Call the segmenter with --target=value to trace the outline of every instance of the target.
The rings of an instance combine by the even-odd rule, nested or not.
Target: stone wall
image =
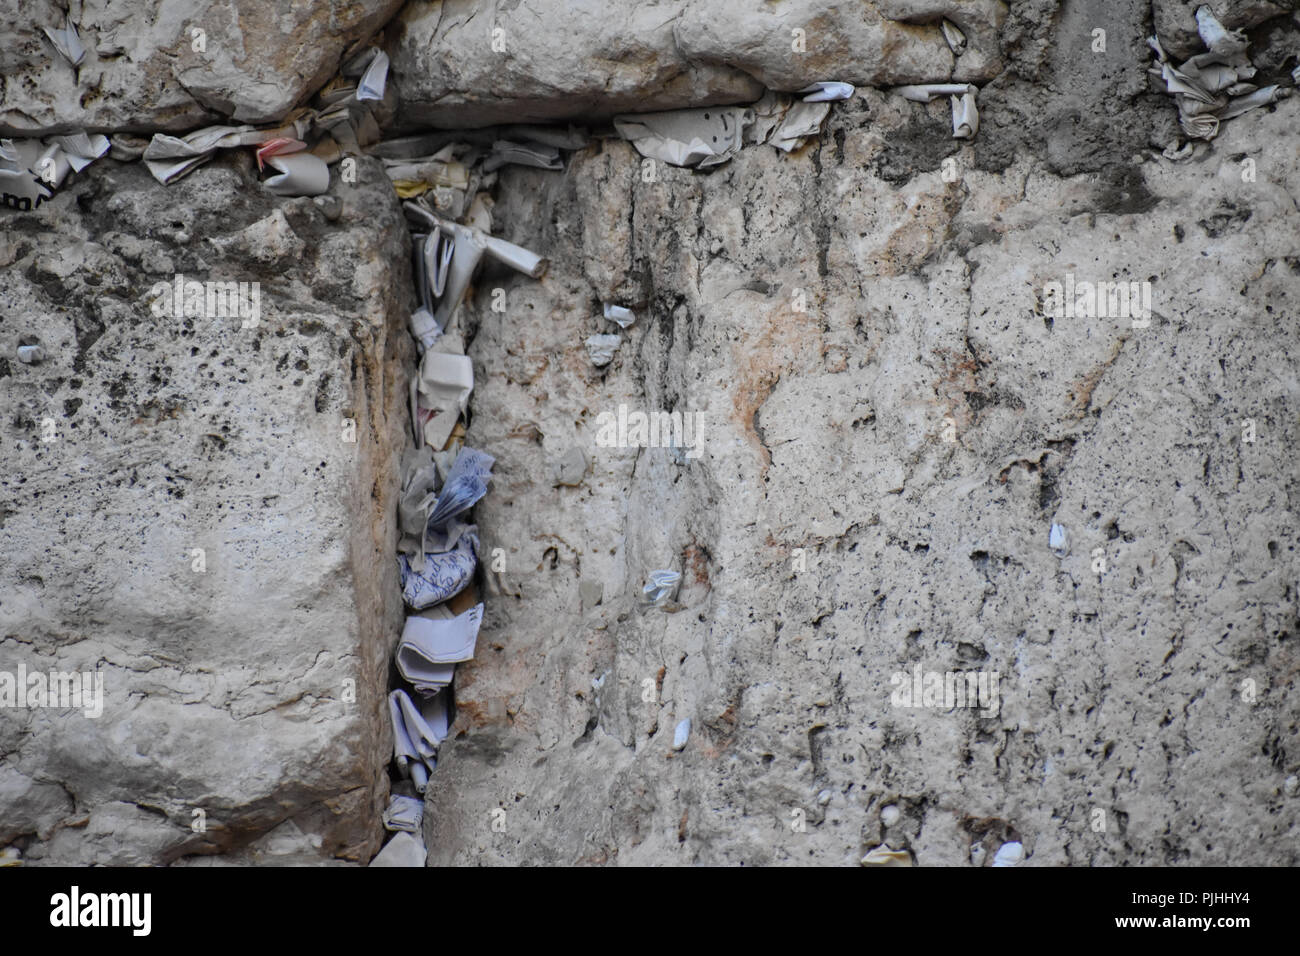
[[[455,722],[428,791],[424,834],[431,864],[855,864],[882,843],[917,865],[986,865],[1003,842],[1022,842],[1028,865],[1297,864],[1297,498],[1300,97],[1238,117],[1180,162],[1178,110],[1147,74],[1153,31],[1177,59],[1199,50],[1191,0],[793,2],[776,4],[432,2],[165,6],[126,17],[88,0],[78,8],[88,59],[74,71],[38,29],[62,21],[55,3],[24,11],[0,48],[0,132],[188,130],[211,122],[278,122],[373,37],[391,55],[396,131],[526,121],[589,123],[597,135],[557,173],[507,166],[496,185],[493,231],[551,259],[540,282],[484,264],[461,316],[476,370],[467,441],[497,458],[492,491],[478,508],[487,610],[474,661],[457,669]],[[0,712],[0,837],[34,863],[365,862],[379,848],[391,738],[383,703],[402,617],[393,517],[401,451],[409,444],[410,246],[397,199],[374,159],[325,203],[266,195],[245,149],[163,188],[138,164],[101,159],[31,214],[0,210],[0,453],[0,669],[100,669],[106,677],[102,717],[44,708]],[[740,103],[828,78],[860,85],[811,144],[791,156],[757,145],[705,174],[644,161],[604,123],[614,112]],[[260,282],[258,326],[154,315],[150,288],[177,276]],[[1300,34],[1293,1],[1217,9],[1227,27],[1248,29],[1254,63],[1288,87]],[[1151,321],[1056,314],[1047,289],[1065,281],[1146,283]],[[996,708],[905,706],[895,695],[917,670],[996,675]],[[693,415],[690,447],[605,447],[600,428],[620,411]],[[953,140],[948,103],[910,104],[888,86],[953,79],[978,83],[981,129],[972,142]],[[611,366],[594,367],[583,340],[609,331],[604,302],[637,312]],[[655,569],[681,571],[681,588],[667,606],[647,607],[641,589]],[[968,51],[954,58],[939,29],[945,16],[966,32]],[[19,364],[13,347],[35,337],[47,360]],[[193,25],[207,30],[206,59],[184,39]]]
[[[375,169],[344,197],[337,222],[309,199],[278,200],[252,189],[251,157],[218,162],[164,189],[138,163],[97,168],[33,213],[8,214],[0,254],[7,280],[0,294],[5,340],[37,336],[48,358],[38,366],[0,360],[5,459],[0,647],[6,669],[103,671],[104,713],[96,719],[59,709],[6,710],[0,724],[0,844],[25,837],[29,860],[141,864],[237,848],[288,820],[269,853],[366,859],[378,848],[389,730],[381,707],[402,610],[393,555],[398,460],[408,437],[406,371],[414,351],[404,327],[410,303],[407,232],[388,183]],[[192,280],[238,280],[261,285],[257,326],[238,314],[224,321],[154,313],[155,283],[173,284],[177,273]],[[191,830],[202,810],[206,832]]]
[[[508,556],[476,660],[458,675],[459,734],[445,747],[431,809],[430,858],[439,863],[851,863],[882,841],[910,849],[918,865],[966,863],[972,845],[1021,839],[1035,864],[1293,863],[1296,759],[1296,444],[1297,160],[1292,138],[1300,102],[1237,121],[1201,163],[1140,162],[1124,198],[1102,174],[1056,177],[1027,155],[996,173],[975,168],[967,146],[951,184],[936,170],[889,183],[891,139],[919,121],[886,97],[870,92],[836,115],[821,143],[794,157],[753,149],[710,176],[666,168],[648,185],[631,148],[613,140],[575,160],[563,182],[522,171],[504,184],[518,240],[555,249],[548,279],[510,291],[508,313],[480,309],[473,433],[500,461],[483,535]],[[1151,282],[1155,313],[1147,329],[1122,320],[1045,317],[1041,288],[1064,273]],[[998,672],[1002,702],[997,714],[892,707],[892,674],[925,670]],[[683,462],[670,448],[599,448],[596,417],[619,407],[701,414],[701,457]],[[582,347],[603,299],[634,305],[640,317],[605,375],[592,368]],[[680,607],[643,610],[638,591],[653,568],[683,572]],[[577,488],[556,486],[553,466],[574,445],[591,457],[590,476]],[[677,754],[669,746],[679,720],[692,719],[691,743]],[[1064,558],[1048,547],[1054,522],[1070,537]],[[1240,155],[1256,158],[1259,180],[1242,183]],[[885,829],[879,810],[892,804],[902,816]],[[505,832],[490,828],[495,807],[507,810]],[[1243,419],[1255,420],[1256,442],[1243,443]],[[1106,812],[1107,831],[1093,832],[1094,809]]]

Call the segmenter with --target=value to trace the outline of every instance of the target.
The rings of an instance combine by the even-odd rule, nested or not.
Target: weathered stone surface
[[[1288,11],[1293,11],[1300,7],[1296,0],[1235,0],[1231,3],[1225,2],[1206,3],[1206,0],[1153,0],[1152,7],[1154,26],[1166,51],[1177,58],[1184,58],[1203,51],[1204,47],[1198,35],[1195,10],[1207,4],[1226,28],[1247,30]]]
[[[487,609],[474,661],[457,669],[455,724],[429,788],[424,835],[431,863],[795,863],[987,865],[1017,844],[1027,865],[1298,864],[1297,492],[1298,97],[1233,120],[1186,163],[1160,156],[1181,141],[1174,104],[1147,77],[1152,23],[1176,58],[1196,51],[1194,2],[921,0],[514,5],[412,0],[384,33],[406,125],[472,126],[734,102],[828,78],[862,86],[809,147],[789,156],[754,146],[707,175],[645,163],[624,141],[598,138],[559,174],[508,166],[497,178],[492,230],[551,259],[541,282],[485,262],[461,321],[476,368],[468,441],[497,458],[492,491],[478,507]],[[141,169],[100,161],[34,214],[0,213],[0,448],[10,466],[0,481],[0,669],[100,667],[108,685],[101,719],[51,709],[0,709],[0,835],[34,863],[335,863],[368,860],[377,849],[391,744],[383,702],[402,616],[395,561],[394,500],[407,425],[409,246],[391,189],[369,160],[334,223],[311,201],[274,199],[256,188],[246,150],[164,189]],[[334,33],[306,9],[240,12],[241,40],[213,13],[231,58],[210,76],[186,53],[160,54],[202,5],[168,6],[119,57],[127,26],[86,3],[96,81],[72,91],[72,72],[25,23],[0,48],[6,79],[3,124],[64,123],[33,70],[74,98],[76,117],[187,128],[231,109],[249,120],[286,108],[335,70],[343,46],[380,27],[379,5],[347,6]],[[262,282],[262,325],[151,316],[145,294],[176,275]],[[1066,280],[1150,282],[1152,322],[1048,314],[1047,284]],[[893,677],[922,671],[997,674],[997,712],[899,706]],[[1300,30],[1282,0],[1215,9],[1230,28],[1246,28],[1263,75],[1289,76]],[[982,128],[973,143],[953,140],[947,101],[916,105],[876,87],[951,78],[978,82]],[[609,446],[597,436],[620,411],[693,415],[687,448]],[[601,317],[607,301],[636,311],[610,366],[594,368],[584,340],[617,329]],[[641,588],[661,568],[683,576],[671,601],[648,608]],[[273,69],[244,47],[276,15]],[[965,30],[971,46],[955,60],[937,29],[945,15]],[[19,364],[14,346],[38,336],[45,363]]]
[[[384,704],[389,655],[402,618],[396,571],[394,507],[400,449],[407,442],[406,375],[414,354],[404,325],[410,304],[407,234],[391,189],[375,163],[363,162],[358,186],[339,186],[344,215],[332,224],[310,199],[281,200],[258,188],[249,151],[217,161],[164,188],[141,166],[102,161],[33,214],[7,213],[0,251],[6,281],[0,289],[0,375],[4,557],[0,571],[0,671],[99,669],[104,673],[103,715],[93,720],[76,711],[20,708],[0,710],[0,845],[19,839],[30,862],[134,864],[237,848],[276,828],[250,855],[275,860],[367,859],[378,847],[390,743]],[[261,322],[151,314],[152,287],[179,274],[191,279],[260,282]],[[15,363],[13,345],[26,335],[38,336],[49,358],[40,366]],[[206,833],[191,832],[195,809],[206,814]]]
[[[1177,165],[1134,146],[1120,173],[1056,176],[1027,151],[998,173],[971,168],[980,142],[954,153],[958,179],[947,184],[938,168],[887,181],[878,175],[922,109],[871,91],[834,112],[823,140],[793,158],[751,148],[710,176],[661,166],[648,184],[630,147],[611,141],[577,156],[564,178],[515,169],[503,176],[496,214],[514,240],[548,249],[552,270],[540,284],[487,276],[477,297],[472,441],[498,456],[496,487],[480,512],[485,548],[506,551],[474,662],[457,671],[458,719],[431,788],[426,836],[432,863],[846,863],[886,841],[926,865],[990,862],[1004,841],[1023,842],[1029,864],[1295,863],[1300,807],[1283,782],[1300,767],[1296,694],[1296,384],[1298,102],[1234,119],[1202,159]],[[1152,282],[1152,323],[1044,316],[1043,287],[1066,277]],[[702,413],[703,456],[682,464],[669,448],[600,448],[596,416],[629,408]],[[1001,704],[997,715],[892,706],[892,675],[923,670],[998,672]],[[607,372],[592,369],[581,342],[602,327],[600,300],[636,307],[639,318]],[[678,606],[644,611],[638,594],[650,570],[683,572]],[[546,464],[573,444],[586,448],[592,468],[580,487],[555,487]],[[1071,549],[1060,558],[1047,545],[1052,523],[1066,527]],[[688,716],[694,726],[684,751],[671,752],[674,727]],[[492,286],[507,289],[507,313],[490,311]],[[591,580],[604,586],[600,605],[580,598]],[[1256,160],[1258,180],[1243,182],[1241,155]]]
[[[473,0],[411,0],[398,16],[389,48],[402,94],[402,119],[409,125],[469,127],[508,122],[569,118],[602,119],[618,113],[755,101],[766,87],[790,91],[827,79],[874,85],[991,78],[1001,67],[996,33],[1006,11],[1000,0],[895,2],[874,5],[813,0],[769,5],[712,0],[629,3],[559,0],[484,8]],[[944,15],[963,26],[971,40],[971,51],[955,61],[937,26]]]
[[[249,124],[277,120],[323,85],[338,70],[341,60],[364,44],[401,7],[401,0],[338,0],[305,4],[280,0],[236,3],[199,0],[121,4],[103,0],[72,4],[86,58],[76,68],[57,52],[41,28],[63,26],[65,4],[47,0],[0,0],[0,15],[7,29],[0,47],[0,134],[31,134],[85,128],[92,130],[186,130],[226,117]]]

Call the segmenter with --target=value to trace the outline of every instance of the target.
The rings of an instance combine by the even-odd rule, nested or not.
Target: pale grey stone
[[[408,431],[404,397],[414,351],[405,327],[410,301],[407,229],[379,163],[366,160],[335,224],[310,200],[279,200],[256,191],[249,158],[220,158],[166,188],[140,164],[99,163],[32,214],[7,214],[0,259],[6,279],[0,305],[11,333],[40,335],[48,356],[41,365],[7,364],[0,379],[8,466],[3,477],[5,560],[0,565],[0,669],[100,670],[104,675],[102,716],[49,708],[5,708],[0,724],[0,845],[20,839],[28,863],[149,864],[238,849],[288,821],[294,825],[257,851],[262,859],[287,858],[291,842],[303,861],[366,860],[378,849],[391,743],[382,711],[391,649],[403,621],[395,555],[398,464]],[[179,272],[192,279],[259,282],[262,317],[254,329],[233,318],[152,314],[151,291]],[[206,240],[180,246],[169,239],[184,230]]]
[[[45,34],[45,27],[62,27],[67,4],[53,0],[0,0],[0,17],[7,33],[0,43],[0,79],[5,93],[0,111],[0,132],[4,134],[137,129],[189,130],[221,117],[252,123],[276,122],[327,82],[346,55],[361,48],[401,6],[401,0],[363,0],[309,4],[278,0],[232,3],[221,0],[187,0],[183,3],[154,0],[125,4],[102,0],[84,0],[76,23],[85,54],[77,67],[60,55]]]
[[[401,115],[408,124],[463,127],[575,117],[607,118],[615,114],[754,102],[768,88],[792,92],[824,79],[875,86],[951,79],[982,80],[994,77],[1002,65],[997,32],[1007,12],[1000,0],[901,0],[876,5],[815,0],[756,5],[748,0],[663,0],[657,3],[556,0],[493,7],[488,15],[475,0],[410,0],[395,20],[395,38],[390,47],[393,75],[402,91]],[[971,41],[966,53],[957,61],[944,39],[940,24],[945,17],[963,27]]]

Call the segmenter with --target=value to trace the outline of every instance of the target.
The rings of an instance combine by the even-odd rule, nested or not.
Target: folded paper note
[[[389,868],[387,867],[403,868],[424,867],[427,862],[427,850],[422,840],[416,833],[399,833],[383,847],[381,851],[369,862],[368,867]]]
[[[452,235],[438,230],[428,235],[423,245],[424,267],[426,271],[429,292],[435,301],[441,298],[445,293],[447,282],[450,275],[455,252],[455,241]]]
[[[803,97],[803,102],[823,102],[849,99],[854,95],[855,89],[852,84],[842,82],[820,81],[798,91]]]
[[[356,92],[356,98],[360,101],[382,101],[385,93],[386,81],[390,63],[388,55],[383,50],[378,50],[359,81]]]
[[[768,141],[773,146],[786,152],[790,152],[803,146],[807,138],[819,135],[823,124],[830,111],[830,102],[806,100],[790,106],[777,126]]]
[[[330,177],[328,165],[320,158],[310,153],[299,152],[266,156],[266,163],[279,173],[264,180],[264,186],[273,193],[284,196],[314,196],[322,194],[328,190]]]
[[[249,145],[260,145],[268,139],[273,139],[276,131],[258,131],[249,126],[232,127],[226,126],[204,127],[181,137],[160,133],[154,135],[143,154],[145,164],[160,183],[167,184],[187,174],[213,156],[217,150]]]
[[[70,13],[65,18],[65,25],[62,29],[44,28],[45,33],[58,52],[74,66],[79,65],[84,58],[85,51],[80,39],[76,25],[72,22]]]
[[[486,172],[490,172],[502,166],[510,164],[527,166],[549,170],[561,170],[563,166],[558,147],[529,142],[515,142],[507,140],[498,140],[493,145],[491,153],[485,158],[482,169]]]
[[[1149,72],[1162,80],[1168,93],[1174,97],[1179,110],[1180,126],[1189,139],[1209,140],[1218,135],[1221,122],[1276,101],[1290,92],[1273,85],[1260,88],[1249,82],[1257,72],[1247,57],[1248,41],[1242,32],[1226,30],[1207,6],[1200,6],[1196,12],[1199,34],[1208,51],[1194,56],[1177,67],[1168,58],[1157,37],[1150,37],[1147,42],[1157,57]],[[1181,152],[1166,150],[1170,158],[1183,158]]]
[[[963,32],[949,20],[945,19],[941,21],[940,28],[946,42],[955,56],[959,56],[966,50],[967,40]]]
[[[598,367],[608,366],[613,360],[614,354],[621,344],[622,340],[618,334],[599,334],[590,336],[584,341],[588,350],[591,362]]]
[[[769,90],[749,108],[754,115],[754,121],[746,127],[743,136],[746,146],[767,143],[785,116],[794,101],[790,95]]]
[[[402,483],[398,509],[399,529],[403,535],[422,536],[428,517],[430,503],[435,500],[438,486],[438,473],[430,449],[422,446],[415,449],[409,449],[403,454],[401,468]]]
[[[421,420],[425,442],[437,451],[444,447],[460,415],[464,413],[474,385],[473,364],[467,356],[433,351],[426,351],[421,363],[418,381],[418,414]]]
[[[107,152],[111,145],[107,137],[100,134],[91,135],[82,132],[50,137],[48,144],[35,139],[0,140],[0,204],[24,211],[36,208],[42,202],[50,199],[71,171],[79,172]]]
[[[458,455],[439,494],[428,520],[428,527],[435,529],[446,524],[449,519],[464,512],[485,495],[495,459],[486,453],[466,447]]]
[[[429,775],[436,767],[437,748],[448,734],[448,693],[444,692],[423,700],[418,706],[406,692],[399,689],[389,694],[390,715],[394,733],[394,755],[400,770],[411,779],[418,793],[423,793],[427,785]]]
[[[473,659],[476,641],[482,619],[484,606],[480,602],[464,613],[448,619],[415,615],[407,618],[396,654],[396,665],[400,675],[422,695],[436,693],[450,683],[452,664]]]
[[[424,804],[423,800],[399,794],[392,794],[389,799],[389,803],[382,816],[382,821],[385,828],[391,831],[401,831],[418,834],[420,831]]]
[[[80,172],[88,165],[108,152],[111,145],[109,139],[101,134],[89,135],[84,132],[52,137],[53,141],[61,147],[73,171]]]
[[[265,161],[270,156],[287,154],[301,151],[306,149],[306,142],[290,137],[275,137],[258,147],[255,154],[259,170],[264,169]]]
[[[979,117],[976,102],[977,89],[973,84],[955,83],[914,85],[897,87],[894,91],[909,100],[917,102],[928,102],[938,96],[948,95],[951,101],[953,132],[953,138],[973,139],[979,129]]]
[[[615,305],[608,303],[604,303],[603,308],[603,317],[616,323],[622,328],[626,328],[634,324],[636,316],[632,311],[624,307]]]
[[[534,278],[539,278],[546,270],[547,260],[519,246],[489,235],[476,228],[446,221],[433,214],[426,206],[414,201],[402,203],[409,217],[453,239],[451,264],[446,268],[443,291],[435,297],[438,306],[432,311],[439,328],[445,329],[467,292],[472,275],[483,255],[487,254],[507,265]],[[433,271],[428,264],[426,252],[425,274],[425,287],[433,278]],[[426,239],[425,248],[427,252],[430,245]]]
[[[646,600],[653,605],[661,605],[667,602],[675,592],[680,581],[681,577],[680,573],[670,570],[657,570],[651,573],[649,582],[644,586],[643,591]]]
[[[427,608],[445,601],[461,591],[471,583],[477,564],[477,552],[479,545],[476,526],[468,525],[461,532],[454,547],[444,552],[423,554],[422,570],[415,570],[410,559],[405,553],[398,556],[404,600],[408,606],[418,610]]]
[[[627,114],[613,117],[614,128],[643,156],[683,167],[705,168],[727,162],[742,148],[744,130],[754,119],[753,111],[746,107],[711,107],[652,113]]]

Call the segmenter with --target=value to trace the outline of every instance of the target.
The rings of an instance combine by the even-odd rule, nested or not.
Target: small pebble
[[[1284,783],[1284,791],[1288,797],[1294,797],[1300,789],[1300,779],[1295,775],[1288,776]]]
[[[1064,556],[1068,551],[1069,547],[1068,540],[1068,535],[1065,528],[1061,525],[1055,523],[1051,525],[1049,536],[1049,547],[1060,556]]]
[[[825,789],[820,792],[817,797],[817,801],[819,805],[824,807],[828,805],[834,795],[830,789]]]
[[[42,348],[38,345],[22,345],[17,347],[17,356],[19,360],[25,364],[38,364],[44,361],[45,355]]]
[[[898,823],[901,818],[901,812],[896,805],[890,805],[883,808],[880,815],[881,821],[885,827],[891,827]]]

